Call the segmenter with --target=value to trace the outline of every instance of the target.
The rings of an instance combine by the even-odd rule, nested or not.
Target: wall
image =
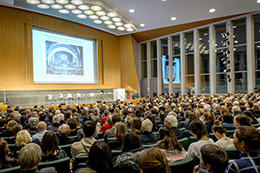
[[[89,27],[64,20],[31,12],[0,6],[0,52],[0,90],[54,90],[77,89],[91,89],[114,88],[120,88],[128,83],[125,78],[121,86],[121,76],[125,71],[124,69],[121,73],[121,60],[122,60],[119,47],[123,47],[128,49],[129,43],[125,46],[121,45],[126,41],[123,39],[120,45],[120,37]],[[50,84],[33,84],[32,39],[32,26],[40,27],[51,30],[76,36],[97,39],[98,43],[99,71],[99,83],[95,85],[72,85]],[[130,81],[133,83],[136,81]],[[132,47],[128,50],[132,49]],[[136,83],[138,85],[137,80]]]

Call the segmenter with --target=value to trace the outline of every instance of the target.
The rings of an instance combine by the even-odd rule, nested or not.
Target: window
[[[157,77],[157,45],[156,41],[152,41],[151,44],[151,77]]]
[[[194,90],[194,53],[193,36],[193,31],[185,33],[185,56],[186,66],[185,81],[186,85],[185,87],[186,93],[192,93],[192,90]]]
[[[141,56],[142,70],[142,78],[147,78],[147,45],[148,44],[145,43],[141,44]]]
[[[260,89],[260,13],[259,15],[255,15],[254,18],[254,28],[255,44],[255,80],[256,88]]]

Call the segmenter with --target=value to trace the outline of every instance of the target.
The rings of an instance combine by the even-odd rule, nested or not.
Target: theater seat
[[[190,158],[186,158],[186,159],[174,162],[169,162],[169,166],[170,166],[172,172],[175,173],[192,173],[194,168],[194,166],[198,164],[197,160],[192,158],[193,157],[188,157]]]
[[[229,159],[234,160],[235,159],[239,159],[240,157],[240,153],[237,149],[233,148],[227,148],[229,149],[224,149],[227,153],[229,157]]]
[[[182,145],[185,150],[187,151],[189,146],[191,146],[189,145],[197,140],[193,137],[189,138],[185,138],[178,140]]]
[[[65,145],[60,145],[60,148],[66,152],[67,156],[71,158],[71,145],[73,144],[69,144]]]
[[[65,158],[53,161],[44,162],[40,162],[38,166],[38,169],[40,169],[48,167],[55,167],[55,168],[57,172],[58,173],[70,173],[70,158],[68,157]]]
[[[15,167],[3,169],[0,169],[0,173],[15,173],[20,172],[20,166],[17,166]]]

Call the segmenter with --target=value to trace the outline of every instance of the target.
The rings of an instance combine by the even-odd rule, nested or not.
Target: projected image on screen
[[[180,59],[178,58],[173,58],[173,68],[172,66],[173,74],[173,84],[180,84],[181,80],[180,79]],[[162,67],[163,83],[165,84],[169,84],[169,63],[168,56],[167,58],[164,54],[162,57]]]
[[[71,75],[83,75],[83,55],[82,48],[81,46],[77,46],[64,44],[60,44],[56,42],[46,41],[46,61],[47,66],[46,71],[47,69],[47,74]]]
[[[33,79],[34,83],[45,84],[94,84],[98,83],[98,63],[96,40],[78,37],[55,32],[40,28],[34,26],[32,31],[33,45]]]

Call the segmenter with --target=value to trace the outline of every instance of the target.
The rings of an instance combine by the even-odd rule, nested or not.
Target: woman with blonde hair
[[[121,149],[123,141],[124,141],[124,138],[127,131],[127,127],[126,127],[125,123],[121,122],[117,122],[115,125],[115,138],[117,139],[108,140],[108,144],[111,150],[116,149]]]
[[[24,146],[27,144],[32,142],[32,140],[31,136],[27,130],[22,130],[18,132],[16,138],[16,145],[19,146],[23,147]]]

